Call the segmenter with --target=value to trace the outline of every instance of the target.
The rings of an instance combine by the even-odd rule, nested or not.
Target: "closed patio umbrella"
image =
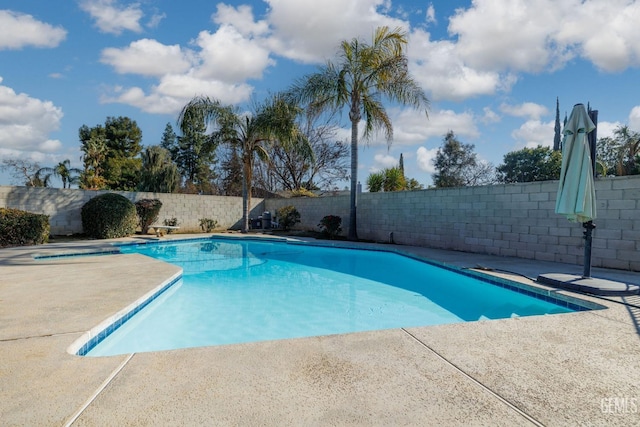
[[[587,135],[596,128],[589,116],[583,104],[575,104],[564,130],[564,138],[562,146],[562,162],[560,180],[557,196],[555,212],[565,216],[571,221],[585,223],[596,218],[596,202],[591,153]]]
[[[592,220],[596,218],[596,205],[593,158],[595,154],[595,132],[597,120],[597,111],[592,111],[594,119],[591,119],[583,104],[576,104],[565,126],[562,153],[562,162],[560,179],[556,202],[555,212],[565,216],[568,220],[581,223],[584,227],[585,245],[584,268],[582,276],[559,273],[550,273],[538,275],[537,281],[547,285],[600,295],[631,295],[640,293],[640,286],[590,277],[591,267],[591,254],[592,232],[595,227]]]

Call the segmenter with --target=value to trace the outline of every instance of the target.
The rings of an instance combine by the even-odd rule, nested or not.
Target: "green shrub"
[[[36,214],[16,209],[0,208],[0,247],[29,245],[47,243],[50,231],[49,216],[41,214]]]
[[[163,225],[168,226],[178,226],[179,223],[177,218],[175,217],[171,217],[173,218],[165,219],[163,221]],[[170,234],[174,232],[175,231],[171,229],[167,229],[167,234]]]
[[[342,231],[341,226],[342,220],[340,216],[328,215],[323,217],[318,226],[321,230],[321,233],[331,239],[335,238]]]
[[[157,221],[162,204],[161,200],[155,199],[141,199],[135,203],[136,211],[137,213],[142,234],[147,234],[150,227],[153,223]]]
[[[106,239],[123,237],[131,235],[135,233],[138,221],[135,205],[129,200],[123,196],[112,193],[108,193],[91,198],[81,209],[82,222],[84,231],[88,236],[100,239]]]
[[[300,222],[300,214],[295,207],[290,205],[291,206],[285,206],[281,208],[276,211],[279,224],[282,229],[286,231],[290,230],[295,224]]]
[[[291,197],[317,197],[317,195],[311,191],[305,188],[302,188],[291,191]]]
[[[201,218],[199,221],[200,226],[203,231],[203,232],[208,233],[214,230],[217,226],[218,225],[216,220],[209,218]]]

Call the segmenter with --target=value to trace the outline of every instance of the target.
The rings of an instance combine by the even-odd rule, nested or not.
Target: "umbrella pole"
[[[591,277],[591,260],[592,238],[592,232],[596,227],[593,221],[589,221],[582,224],[585,229],[584,234],[585,241],[584,256],[584,261],[583,278],[587,278]]]
[[[584,256],[584,262],[583,277],[587,278],[591,277],[591,263],[592,241],[592,235],[593,231],[596,227],[592,220],[584,223],[583,222],[585,243]],[[589,106],[588,111],[589,117],[595,126],[595,129],[587,135],[589,145],[592,164],[592,172],[595,179],[596,175],[596,154],[597,134],[598,114],[598,110],[592,110]]]

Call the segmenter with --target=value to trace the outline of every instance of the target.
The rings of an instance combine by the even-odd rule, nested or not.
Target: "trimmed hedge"
[[[42,214],[36,214],[16,209],[0,208],[0,247],[42,244],[48,241],[50,231],[49,216]]]
[[[113,193],[108,193],[94,197],[90,200],[81,208],[81,214],[84,233],[91,237],[101,239],[109,239],[129,236],[134,234],[138,223],[138,219],[135,205],[130,200],[123,196]]]

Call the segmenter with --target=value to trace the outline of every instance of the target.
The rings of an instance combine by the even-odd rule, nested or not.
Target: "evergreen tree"
[[[498,166],[497,171],[497,177],[499,182],[506,183],[511,183],[541,181],[559,179],[561,170],[562,156],[560,151],[555,151],[548,147],[539,146],[535,148],[526,148],[508,153],[504,157],[504,163]]]
[[[556,114],[554,130],[554,138],[553,151],[557,151],[561,150],[561,134],[560,121],[559,102],[559,98],[557,98],[556,107]]]
[[[177,136],[170,123],[167,123],[161,139],[160,146],[168,151],[171,155],[174,160],[177,155]]]
[[[136,122],[127,117],[107,117],[104,126],[98,125],[92,128],[84,125],[79,129],[79,135],[85,168],[80,179],[82,188],[105,188],[115,190],[134,190],[137,186],[142,163],[139,155],[142,149],[142,133]]]
[[[217,193],[215,182],[216,176],[214,167],[217,160],[215,150],[217,145],[215,140],[206,135],[206,124],[203,116],[187,115],[181,123],[182,135],[177,137],[174,150],[169,149],[181,175],[184,181],[184,190],[188,193],[211,194]]]
[[[467,178],[467,172],[472,169],[476,168],[478,164],[477,156],[473,151],[475,147],[470,144],[464,144],[458,141],[453,131],[449,131],[444,138],[443,145],[438,150],[434,160],[434,164],[436,171],[433,175],[433,180],[436,187],[459,187],[469,185]]]
[[[242,160],[237,148],[234,144],[226,153],[226,158],[222,163],[222,171],[223,175],[222,182],[222,190],[224,195],[231,196],[242,196]]]

